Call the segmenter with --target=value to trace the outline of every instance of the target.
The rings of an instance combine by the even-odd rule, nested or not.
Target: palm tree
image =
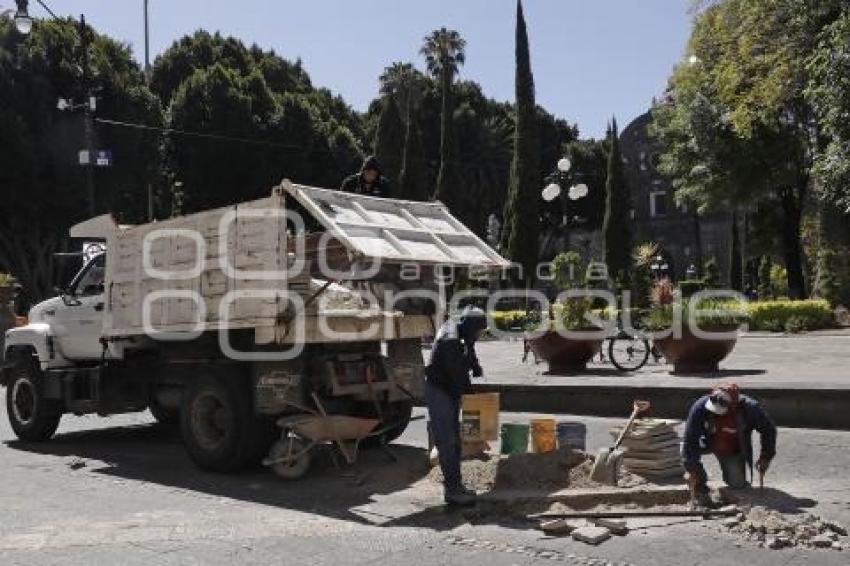
[[[419,101],[421,95],[425,89],[427,78],[410,63],[395,62],[385,68],[379,79],[381,95],[395,97],[396,103],[404,118],[406,124],[409,119],[409,116]]]
[[[452,202],[456,196],[450,185],[457,177],[451,169],[452,135],[452,123],[451,86],[460,66],[464,64],[466,42],[457,31],[442,27],[425,38],[420,53],[425,57],[428,71],[440,82],[442,94],[442,113],[440,157],[441,161],[437,182],[436,197],[451,207]]]

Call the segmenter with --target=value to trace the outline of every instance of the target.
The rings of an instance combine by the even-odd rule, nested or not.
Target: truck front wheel
[[[31,442],[42,442],[50,439],[57,429],[62,415],[61,410],[56,402],[44,398],[42,387],[41,372],[33,358],[27,355],[19,355],[12,369],[7,389],[6,402],[7,412],[11,427],[20,440]]]
[[[259,442],[263,438],[261,422],[253,413],[248,387],[241,387],[239,376],[228,376],[209,375],[201,377],[190,384],[184,394],[180,419],[182,438],[189,456],[195,464],[204,469],[217,472],[233,472],[245,467],[261,457]]]

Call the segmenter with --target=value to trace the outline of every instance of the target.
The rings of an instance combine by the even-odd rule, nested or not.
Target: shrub
[[[490,314],[493,320],[493,323],[497,330],[506,331],[515,330],[518,328],[525,328],[529,321],[529,318],[535,318],[525,311],[515,310],[510,311],[492,311]]]
[[[724,299],[689,299],[687,300],[678,300],[674,303],[668,304],[657,304],[651,308],[646,319],[646,327],[650,330],[663,330],[671,327],[674,322],[675,308],[681,309],[681,322],[686,327],[691,319],[690,310],[696,308],[695,321],[697,326],[704,329],[709,327],[722,326],[739,326],[749,321],[749,315],[745,303],[734,300]]]
[[[784,266],[778,265],[772,265],[770,275],[772,294],[773,297],[787,297],[789,293],[787,274],[787,270]]]
[[[0,286],[11,286],[17,283],[17,281],[15,277],[7,273],[0,272]]]
[[[748,304],[751,330],[780,331],[796,332],[830,328],[835,326],[835,314],[826,300],[806,300],[800,301],[780,300],[752,302]]]
[[[562,253],[556,256],[552,263],[552,267],[554,274],[554,280],[557,287],[560,290],[576,288],[584,285],[584,270],[582,263],[581,257],[577,252],[572,251]]]
[[[701,279],[694,279],[690,280],[684,280],[679,283],[679,287],[682,295],[684,298],[688,298],[697,292],[702,291],[705,287],[705,281]]]

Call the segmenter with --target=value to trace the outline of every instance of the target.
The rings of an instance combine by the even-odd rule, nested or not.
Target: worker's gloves
[[[761,473],[766,473],[770,465],[770,459],[763,456],[758,459],[756,463],[756,469]]]
[[[472,376],[475,378],[479,378],[483,376],[483,370],[480,364],[476,364],[472,366]]]

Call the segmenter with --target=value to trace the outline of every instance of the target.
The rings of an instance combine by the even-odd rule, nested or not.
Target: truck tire
[[[62,414],[59,404],[55,401],[45,399],[43,395],[43,387],[41,371],[32,357],[27,354],[17,354],[17,358],[10,372],[6,395],[6,407],[10,424],[15,434],[20,440],[28,442],[43,442],[49,440],[57,430]]]
[[[264,421],[254,415],[249,388],[235,376],[204,375],[189,384],[183,396],[183,404],[180,414],[181,434],[185,448],[191,460],[202,469],[217,472],[235,472],[258,462],[267,446],[262,446],[266,438]]]

